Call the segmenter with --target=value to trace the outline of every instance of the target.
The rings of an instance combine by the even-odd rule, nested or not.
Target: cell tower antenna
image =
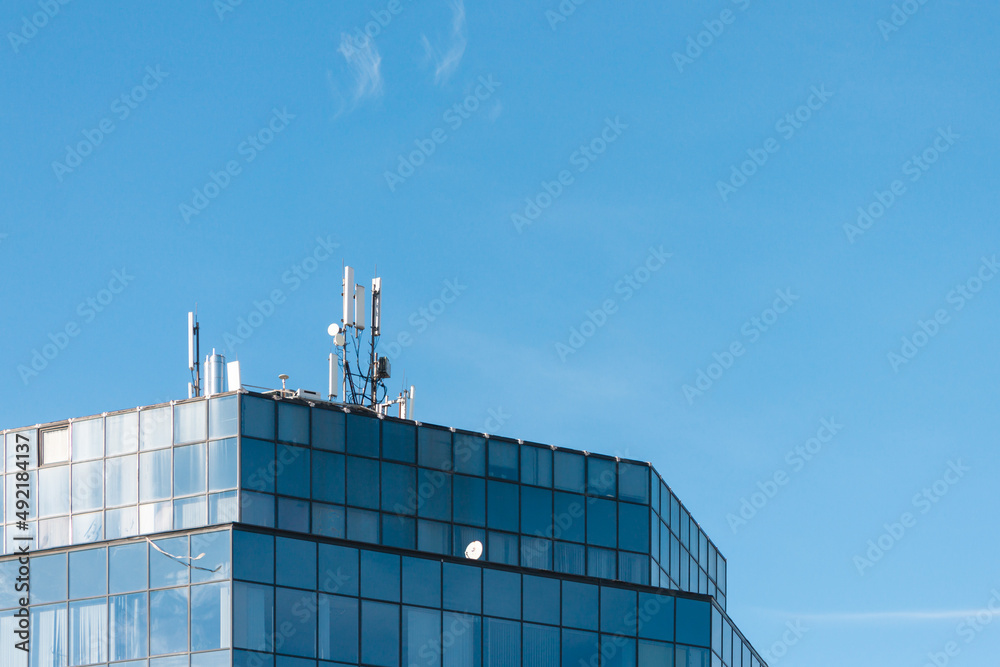
[[[192,380],[189,384],[189,398],[197,397],[201,395],[201,375],[200,352],[200,329],[197,318],[197,303],[196,310],[188,312],[188,362],[189,370],[192,375]]]

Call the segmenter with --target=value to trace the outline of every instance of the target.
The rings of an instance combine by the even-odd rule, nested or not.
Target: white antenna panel
[[[365,322],[366,290],[365,286],[358,284],[360,285],[356,285],[355,300],[355,325],[358,330],[363,330],[365,327]]]
[[[188,317],[188,354],[189,370],[193,371],[195,367],[195,356],[194,313],[189,310]]]
[[[381,278],[376,277],[372,281],[372,310],[371,335],[376,336],[380,335],[381,323]]]
[[[240,362],[238,361],[227,362],[227,373],[228,391],[235,391],[241,388],[241,383]]]
[[[352,267],[347,266],[345,269],[343,285],[343,321],[345,328],[354,324],[354,311],[353,307],[354,293],[354,271]]]

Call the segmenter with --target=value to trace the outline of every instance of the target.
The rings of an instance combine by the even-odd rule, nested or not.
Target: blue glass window
[[[88,665],[107,660],[107,629],[108,616],[107,601],[103,598],[71,602],[69,606],[69,631],[70,644],[69,666]]]
[[[139,478],[140,500],[144,502],[169,498],[171,494],[171,478],[172,474],[171,457],[171,449],[166,449],[140,454]]]
[[[345,413],[338,411],[312,408],[312,446],[316,448],[339,452],[345,451]]]
[[[275,560],[274,537],[256,533],[240,531],[233,531],[234,578],[264,583],[274,583],[274,566]]]
[[[470,477],[456,474],[453,478],[453,510],[455,522],[479,526],[485,526],[486,500],[486,487],[484,478]]]
[[[106,439],[106,450],[107,456],[113,456],[121,454],[132,453],[138,451],[138,412],[133,411],[109,416],[105,419]]]
[[[242,460],[241,471],[242,486],[246,489],[268,493],[275,493],[275,476],[276,468],[274,443],[244,437],[241,441],[241,456]]]
[[[309,498],[310,476],[310,450],[305,448],[286,445],[277,445],[277,490],[279,494],[305,498]]]
[[[205,443],[174,448],[173,474],[174,480],[174,496],[190,495],[198,493],[204,493],[206,489],[206,452]]]
[[[547,487],[552,487],[552,450],[547,448],[524,446],[521,449],[521,483]]]
[[[219,491],[236,488],[237,484],[238,464],[238,451],[236,438],[229,438],[220,440],[209,442],[208,491]]]
[[[552,491],[526,486],[520,486],[521,500],[521,532],[526,534],[547,537],[552,537],[555,527],[552,522]]]
[[[584,546],[572,543],[562,542],[555,542],[553,554],[553,566],[555,571],[563,573],[582,575],[586,573],[586,551]]]
[[[237,402],[239,397],[234,395],[209,399],[209,437],[213,439],[238,436],[238,421]]]
[[[381,485],[382,491],[381,506],[384,511],[390,511],[397,514],[415,515],[419,500],[416,491],[416,469],[412,466],[382,462],[381,467]]]
[[[186,564],[188,555],[188,536],[157,540],[149,544],[149,582],[150,588],[155,588],[187,584],[189,569]]]
[[[82,551],[75,551],[69,553],[69,598],[85,598],[107,594],[106,569],[106,552],[104,548]]]
[[[381,543],[388,546],[413,550],[416,544],[416,519],[396,514],[383,513],[381,516],[382,524]]]
[[[244,491],[240,493],[241,517],[242,522],[255,525],[275,528],[276,523],[275,514],[275,499],[274,495],[256,493],[248,491]]]
[[[109,597],[109,613],[110,661],[145,658],[147,654],[148,626],[147,601],[147,592]]]
[[[558,627],[552,627],[523,623],[523,667],[552,667],[559,664],[560,648],[560,631]],[[575,667],[580,667],[578,663]]]
[[[106,491],[106,507],[113,507],[136,503],[138,496],[138,463],[136,454],[106,459],[106,474],[107,478]]]
[[[191,650],[195,651],[230,648],[230,610],[232,606],[230,595],[230,586],[228,582],[191,586]]]
[[[710,655],[709,650],[682,646],[676,646],[676,663],[677,667],[710,667]],[[744,660],[744,666],[749,664],[750,661]]]
[[[184,444],[203,440],[207,440],[207,402],[202,400],[174,405],[174,444]]]
[[[452,527],[450,524],[431,521],[420,520],[418,523],[418,550],[428,552],[443,554],[452,554]]]
[[[316,593],[278,587],[275,591],[275,626],[283,631],[284,642],[279,650],[283,653],[305,657],[316,657],[316,613],[317,606]]]
[[[616,502],[609,500],[593,499],[587,509],[587,543],[590,544],[612,548],[616,547]]]
[[[345,509],[342,507],[317,503],[312,503],[312,533],[328,537],[343,538],[345,535],[345,524],[346,516]]]
[[[347,453],[372,457],[379,457],[379,420],[355,414],[347,414]]]
[[[441,597],[441,562],[418,558],[402,557],[402,601],[407,604],[412,604],[435,607],[440,607]]]
[[[316,545],[315,542],[281,537],[277,537],[275,547],[276,583],[281,586],[285,586],[309,589],[316,589],[317,579],[316,567],[317,559]]]
[[[137,543],[109,547],[109,589],[111,593],[121,593],[135,591],[147,588],[147,545],[143,543]]]
[[[487,555],[489,561],[499,563],[514,565],[518,565],[519,547],[519,540],[518,535],[514,534],[492,531],[490,531],[488,535]]]
[[[400,598],[400,559],[399,555],[361,550],[361,585],[360,592],[362,597],[398,602]]]
[[[495,438],[491,438],[488,442],[489,464],[489,476],[516,481],[518,480],[518,447],[516,443]]]
[[[524,620],[528,621],[558,625],[560,618],[560,581],[553,578],[523,575]]]
[[[452,455],[452,435],[450,431],[421,427],[419,431],[418,452],[418,462],[420,466],[447,471],[453,470]]]
[[[519,512],[519,502],[518,485],[511,483],[489,480],[488,485],[488,527],[513,532],[518,532]]]
[[[423,665],[430,667],[438,667],[440,663],[439,647],[441,640],[441,613],[437,610],[432,610],[409,607],[403,607],[402,624],[403,622],[402,646],[403,664],[412,666]]]
[[[507,618],[518,620],[521,616],[521,575],[517,573],[490,569],[483,569],[483,586],[487,593],[483,601],[483,614]]]
[[[319,544],[319,589],[324,592],[346,595],[358,595],[359,568],[359,554],[357,549],[333,545]]]
[[[564,626],[596,631],[598,627],[598,587],[594,585],[568,581],[562,581],[562,622]]]
[[[711,605],[707,602],[683,598],[676,598],[676,641],[697,646],[710,647],[711,631]]]
[[[192,556],[199,557],[194,563],[196,567],[192,571],[192,583],[200,583],[230,578],[232,571],[230,549],[230,534],[228,530],[212,532],[196,534],[191,536],[190,548]]]
[[[171,446],[172,440],[172,412],[169,406],[140,411],[140,449],[144,451]]]
[[[351,508],[348,508],[346,520],[347,528],[347,539],[354,541],[377,543],[379,531],[379,516],[378,512]]]
[[[362,611],[361,615],[362,623],[361,635],[362,643],[361,659],[364,664],[382,667],[396,667],[399,663],[400,637],[399,625],[400,621],[399,605],[367,601],[362,601]]]
[[[347,504],[372,509],[379,509],[379,461],[352,456],[347,456]]]
[[[464,557],[467,549],[473,541],[479,541],[485,548],[487,542],[485,529],[455,525],[454,528],[453,550],[452,555]]]
[[[669,644],[664,644],[657,642],[640,640],[638,643],[638,667],[671,667],[673,664],[673,646]]]
[[[593,456],[587,457],[588,465],[588,493],[595,495],[614,498],[616,494],[616,481],[615,466],[616,462],[613,460],[604,459]]]
[[[614,550],[595,547],[588,547],[587,553],[588,563],[587,572],[588,576],[607,579],[616,579],[616,552]]]
[[[562,667],[579,667],[583,665],[589,665],[598,662],[599,651],[598,634],[574,630],[562,629]]]
[[[634,591],[602,586],[600,590],[601,614],[601,632],[635,636],[636,632],[637,606],[637,595]]]
[[[149,616],[150,656],[188,651],[188,589],[183,587],[150,592],[150,607]]]
[[[494,618],[485,618],[483,624],[483,645],[484,651],[483,662],[486,667],[520,667],[521,661],[521,635],[519,622]]]
[[[284,530],[299,532],[309,532],[309,510],[310,502],[303,500],[297,500],[283,497],[278,499],[278,520],[277,527]]]
[[[636,641],[633,639],[612,635],[601,635],[601,641],[602,667],[636,667]]]
[[[585,492],[585,460],[583,455],[569,452],[558,451],[554,453],[554,486],[558,489],[580,493]]]
[[[621,461],[619,465],[619,480],[620,490],[619,495],[620,499],[643,503],[650,503],[649,490],[650,470],[649,466]]]
[[[70,513],[70,465],[57,466],[38,470],[38,517],[44,517]],[[167,493],[169,496],[169,478]]]
[[[314,499],[332,503],[343,504],[345,500],[345,457],[341,454],[313,451],[312,456],[312,491]]]
[[[310,426],[309,421],[310,409],[306,406],[281,401],[277,403],[278,415],[278,440],[294,444],[309,445]]]
[[[650,514],[647,506],[618,503],[619,519],[618,533],[619,537],[618,548],[639,552],[648,552],[650,543],[649,538]]]
[[[276,434],[275,429],[275,401],[249,396],[243,396],[242,409],[243,435],[266,440],[273,440]]]
[[[618,551],[618,574],[617,578],[620,580],[643,585],[649,585],[650,567],[650,559],[648,555],[622,551]]]
[[[455,433],[454,438],[454,469],[458,472],[482,477],[486,475],[486,440],[482,436],[460,433]]]
[[[100,458],[104,456],[104,419],[98,418],[73,422],[71,426],[72,440],[73,461],[80,461]]]
[[[553,498],[553,538],[560,540],[564,540],[583,543],[585,539],[586,524],[585,517],[587,501],[583,495],[555,492]]]
[[[443,563],[443,605],[445,609],[478,614],[481,610],[481,582],[480,577],[481,569],[477,567],[448,563]]]
[[[442,644],[443,648],[442,667],[481,667],[481,617],[447,612],[443,614],[442,635]]]
[[[237,582],[234,585],[234,602],[233,635],[235,647],[260,651],[271,650],[271,639],[274,635],[274,587]]]
[[[63,667],[66,662],[65,658],[68,652],[67,640],[66,609],[66,604],[45,606],[33,606],[30,611],[31,641],[29,646],[31,659],[31,667]]]
[[[418,472],[417,483],[417,498],[418,516],[446,521],[451,521],[452,476],[436,470],[431,470],[420,468]]]
[[[553,541],[535,537],[521,536],[521,564],[526,567],[550,570],[552,569],[552,561]]]
[[[414,425],[385,419],[382,423],[382,458],[390,460],[411,463],[416,463],[416,430]]]
[[[355,664],[358,659],[358,640],[359,616],[357,599],[333,595],[320,594],[318,604],[318,658],[326,660],[333,660]]]
[[[31,558],[31,604],[63,601],[67,599],[67,558],[66,553]]]
[[[72,513],[79,513],[103,508],[104,494],[104,460],[85,462],[72,465]]]

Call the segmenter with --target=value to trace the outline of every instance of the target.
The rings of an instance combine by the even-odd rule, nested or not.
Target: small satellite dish
[[[328,326],[328,335],[332,336],[336,336],[341,332],[339,325],[335,323]]]
[[[344,334],[340,333],[334,336],[334,343],[336,346],[343,347],[345,346],[345,338]]]
[[[470,543],[465,550],[465,555],[467,559],[477,560],[483,555],[483,544],[477,540]]]

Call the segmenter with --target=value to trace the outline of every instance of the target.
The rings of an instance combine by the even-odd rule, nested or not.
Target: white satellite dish
[[[337,336],[341,330],[339,324],[334,323],[328,326],[328,335],[333,336]]]
[[[465,554],[466,558],[474,560],[478,560],[483,554],[483,544],[477,540],[472,542],[466,547]]]

